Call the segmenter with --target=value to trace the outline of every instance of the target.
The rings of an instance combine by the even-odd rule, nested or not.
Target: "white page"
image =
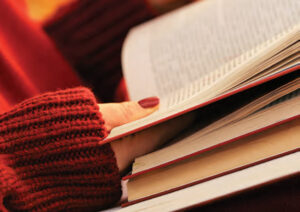
[[[251,167],[208,181],[174,192],[155,198],[121,209],[120,212],[149,211],[173,211],[182,209],[194,205],[226,196],[236,192],[241,191],[254,186],[262,184],[287,176],[300,173],[300,152],[298,152],[288,155]]]
[[[230,61],[234,60],[244,53],[291,27],[297,25],[300,19],[300,1],[296,0],[225,0],[208,0],[192,4],[184,8],[142,25],[131,31],[130,35],[126,41],[123,56],[123,63],[124,73],[131,99],[136,100],[149,96],[157,95],[163,99],[170,94],[192,82],[220,68]],[[220,75],[224,74],[240,64],[246,58],[239,58],[226,67]],[[204,84],[208,85],[213,83],[217,78],[208,77],[198,87],[206,87]],[[190,92],[185,92],[183,98],[188,98],[196,92],[200,92],[198,88]]]

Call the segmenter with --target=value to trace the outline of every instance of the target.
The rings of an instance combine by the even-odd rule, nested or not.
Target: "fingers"
[[[130,101],[132,102],[113,103],[99,104],[100,110],[102,114],[103,118],[105,122],[105,126],[108,131],[111,131],[113,128],[130,122],[144,117],[152,113],[158,109],[159,105],[159,99],[156,97],[151,97],[142,100],[138,102],[136,102]]]
[[[136,157],[149,153],[156,149],[160,146],[174,137],[185,129],[192,124],[196,117],[194,113],[190,113],[185,115],[171,120],[156,126],[152,127],[140,132],[130,136],[125,137],[116,141],[112,142],[111,145],[115,153],[117,164],[119,168],[120,172],[124,171]]]

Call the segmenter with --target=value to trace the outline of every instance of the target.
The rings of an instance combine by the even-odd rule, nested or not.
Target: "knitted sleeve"
[[[152,11],[145,2],[145,0],[78,0],[72,4],[64,7],[50,20],[45,24],[44,28],[47,33],[54,41],[58,48],[77,72],[81,79],[83,79],[89,86],[93,88],[93,92],[103,101],[113,101],[112,97],[114,96],[117,87],[122,77],[121,64],[121,50],[123,42],[129,29],[138,24],[153,17]]]
[[[98,146],[98,142],[107,135],[98,106],[92,93],[87,88],[74,88],[45,94],[25,101],[15,107],[10,111],[4,114],[0,114],[0,211],[80,211],[84,210],[95,211],[108,206],[119,200],[121,192],[120,178],[113,151],[109,145]]]

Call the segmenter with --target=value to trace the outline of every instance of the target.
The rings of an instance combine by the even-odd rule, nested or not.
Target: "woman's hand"
[[[136,157],[151,152],[179,133],[189,125],[194,119],[193,115],[191,114],[183,116],[177,118],[147,129],[129,136],[122,138],[111,143],[112,148],[115,153],[117,164],[121,173],[131,164]],[[110,104],[100,104],[100,110],[103,116],[107,130],[109,131],[116,127],[141,118],[150,114],[157,110],[159,105],[159,100],[155,97],[151,97],[138,102],[108,103]]]

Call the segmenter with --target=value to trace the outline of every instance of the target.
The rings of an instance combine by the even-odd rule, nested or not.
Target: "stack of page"
[[[300,61],[300,2],[296,0],[203,0],[189,5],[136,27],[130,31],[123,48],[123,67],[130,98],[136,100],[149,96],[159,96],[161,100],[159,111],[143,119],[124,125],[113,130],[108,138],[100,143],[107,143],[192,111],[196,111],[197,121],[191,128],[159,150],[135,159],[131,174],[123,179],[128,181],[128,204],[124,211],[181,209],[222,197],[234,192],[300,173],[299,159],[300,137],[300,81],[299,77]],[[203,188],[211,192],[203,194]],[[254,175],[259,170],[260,175]]]

